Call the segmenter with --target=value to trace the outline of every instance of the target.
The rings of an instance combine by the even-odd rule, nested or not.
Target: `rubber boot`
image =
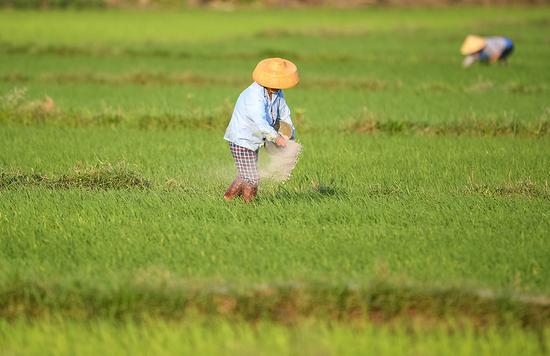
[[[243,201],[247,203],[251,201],[256,197],[257,193],[257,187],[248,183],[244,183],[243,188]]]
[[[244,183],[240,178],[236,178],[232,183],[227,190],[224,195],[224,199],[227,201],[232,200],[234,197],[239,196],[243,193],[243,189]]]

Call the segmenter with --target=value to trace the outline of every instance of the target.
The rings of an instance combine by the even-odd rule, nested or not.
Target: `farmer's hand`
[[[275,142],[275,143],[278,147],[282,147],[283,148],[287,146],[285,137],[279,136],[278,137]]]
[[[475,62],[475,58],[474,57],[470,55],[471,56],[466,56],[463,61],[463,67],[466,68],[470,66]]]

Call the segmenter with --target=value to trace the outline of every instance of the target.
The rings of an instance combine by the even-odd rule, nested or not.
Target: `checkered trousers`
[[[258,158],[258,150],[254,151],[244,147],[235,144],[231,142],[229,144],[231,152],[235,161],[239,177],[248,183],[257,186],[259,182],[259,174],[257,166]]]

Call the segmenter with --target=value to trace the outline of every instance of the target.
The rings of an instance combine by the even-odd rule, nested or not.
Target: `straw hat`
[[[486,45],[486,40],[483,38],[479,36],[473,35],[468,35],[465,39],[460,50],[461,54],[464,55],[469,55],[477,52],[483,49]]]
[[[299,80],[298,71],[295,64],[285,59],[279,58],[268,58],[259,62],[253,72],[252,76],[253,80],[264,87],[276,89],[287,89],[293,87],[298,84]]]

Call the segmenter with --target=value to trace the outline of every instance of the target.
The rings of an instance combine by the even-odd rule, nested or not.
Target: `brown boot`
[[[243,186],[243,194],[242,192],[244,202],[248,203],[249,202],[253,200],[256,196],[257,192],[257,187],[248,183],[244,183]]]
[[[224,199],[228,201],[233,199],[233,198],[242,194],[243,190],[244,183],[240,178],[236,178],[232,183],[227,190],[224,195]]]

